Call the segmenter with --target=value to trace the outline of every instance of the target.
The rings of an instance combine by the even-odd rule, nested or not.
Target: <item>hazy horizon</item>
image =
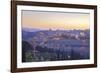
[[[83,13],[84,14],[80,13],[67,13],[63,12],[65,13],[61,12],[50,12],[36,11],[27,11],[23,10],[22,13],[22,28],[28,28],[32,29],[31,28],[35,29],[46,30],[52,29],[53,30],[76,30],[74,29],[79,30],[85,30],[89,29],[89,21],[90,23],[89,18],[89,14]]]
[[[35,28],[27,27],[29,28],[25,27],[22,27],[22,29],[26,29],[35,30],[90,30],[88,29],[51,29],[53,28],[43,29]]]

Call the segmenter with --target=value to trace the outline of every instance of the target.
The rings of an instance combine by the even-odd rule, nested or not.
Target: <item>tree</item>
[[[28,51],[32,51],[33,49],[32,45],[26,41],[22,41],[22,62],[26,62],[26,54]]]

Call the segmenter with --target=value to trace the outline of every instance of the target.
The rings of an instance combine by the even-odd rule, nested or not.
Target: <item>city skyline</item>
[[[31,28],[40,29],[44,29],[48,30],[46,29],[58,30],[56,29],[63,30],[74,30],[72,29],[82,30],[89,29],[89,23],[90,23],[89,19],[90,21],[89,16],[90,18],[89,14],[83,13],[75,13],[61,12],[53,12],[39,11],[27,11],[23,10],[22,13],[22,27],[25,28]]]

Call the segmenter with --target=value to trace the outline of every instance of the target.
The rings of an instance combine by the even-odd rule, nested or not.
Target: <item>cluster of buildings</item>
[[[57,58],[62,57],[64,57],[60,59],[71,59],[73,58],[78,59],[82,58],[82,59],[84,58],[85,59],[89,58],[90,40],[88,39],[90,39],[90,35],[89,32],[90,34],[89,30],[44,30],[40,31],[34,32],[32,34],[34,35],[26,40],[32,45],[35,50],[32,52],[37,51],[37,53],[39,52],[36,47],[38,46],[43,47],[38,49],[44,49],[44,52],[47,51],[48,53],[48,55],[49,57],[52,53],[56,55],[55,56],[59,57]],[[51,54],[49,53],[51,50],[52,52]],[[46,47],[47,50],[45,50]]]

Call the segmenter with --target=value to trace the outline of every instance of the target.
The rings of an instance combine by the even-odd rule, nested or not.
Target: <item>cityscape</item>
[[[66,12],[68,13],[62,12],[55,12],[37,11],[27,11],[23,10],[22,13],[22,62],[34,62],[55,61],[72,60],[83,60],[90,59],[90,29],[89,22],[90,24],[89,18],[89,14],[83,13],[74,13]]]
[[[89,59],[89,52],[90,44],[89,46],[90,40],[89,42],[90,37],[89,30],[51,30],[53,29],[45,30],[41,30],[33,32],[31,32],[35,30],[33,30],[29,31],[24,28],[22,34],[23,41],[22,42],[22,48],[24,52],[23,55],[23,62],[32,62],[37,61],[35,62],[40,61],[52,61],[67,60],[74,60]]]

